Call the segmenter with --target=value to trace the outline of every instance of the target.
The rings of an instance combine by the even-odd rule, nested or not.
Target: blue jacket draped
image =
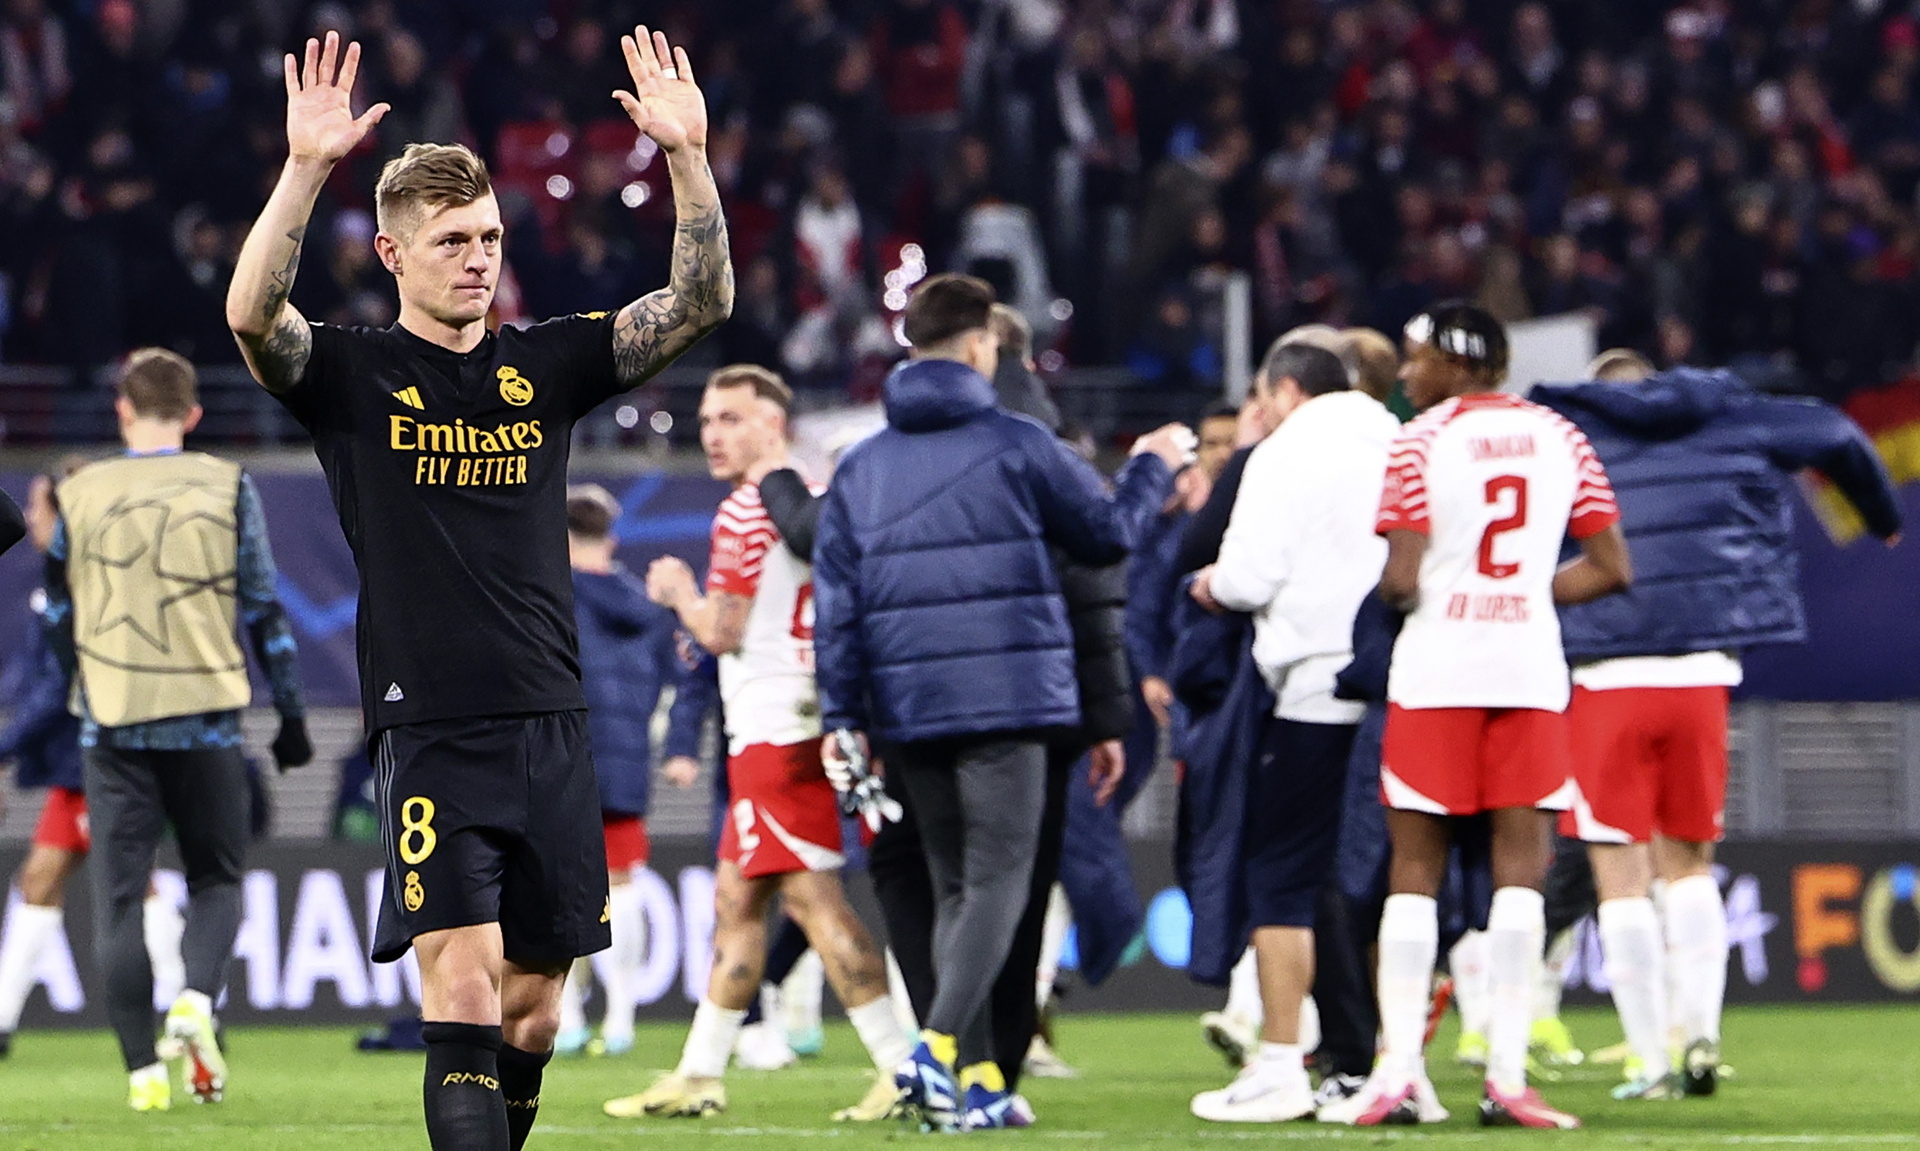
[[[24,647],[6,671],[4,696],[14,701],[11,722],[0,734],[0,761],[16,759],[16,782],[20,788],[56,786],[80,791],[84,787],[79,744],[80,720],[68,711],[69,681],[49,640],[45,593],[36,589],[32,598],[34,617],[26,630]]]
[[[1792,535],[1792,473],[1811,467],[1826,475],[1857,508],[1872,532],[1884,538],[1899,531],[1900,517],[1891,481],[1871,441],[1843,412],[1819,401],[1758,393],[1730,373],[1682,368],[1634,384],[1592,383],[1536,386],[1531,397],[1579,425],[1599,455],[1616,492],[1635,573],[1634,586],[1626,593],[1560,611],[1568,659],[1577,662],[1624,656],[1664,655],[1802,641],[1807,633]]]
[[[679,662],[675,648],[676,618],[672,612],[649,601],[643,587],[627,571],[617,569],[609,574],[573,572],[582,684],[588,707],[588,725],[603,811],[642,816],[648,811],[653,760],[650,727],[662,690],[679,681]],[[698,719],[676,705],[670,715],[667,755],[698,753]]]
[[[1161,459],[1143,454],[1123,468],[1110,497],[1098,473],[1039,423],[998,409],[990,381],[964,365],[944,360],[913,360],[894,369],[884,387],[888,427],[849,451],[838,467],[821,515],[814,551],[815,650],[824,726],[828,731],[853,728],[899,742],[988,733],[1079,727],[1081,717],[1072,632],[1049,542],[1079,563],[1102,566],[1123,560],[1171,491],[1171,474]]]

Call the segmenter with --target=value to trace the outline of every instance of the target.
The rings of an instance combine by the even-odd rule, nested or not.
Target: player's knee
[[[524,1051],[543,1052],[553,1048],[560,1026],[560,1014],[557,999],[551,1001],[537,1000],[508,1004],[503,1016],[503,1036],[506,1042]]]

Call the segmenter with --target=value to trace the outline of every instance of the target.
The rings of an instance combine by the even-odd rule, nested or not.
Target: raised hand
[[[707,142],[708,120],[704,96],[695,82],[685,49],[671,47],[665,35],[640,24],[631,35],[621,36],[621,47],[635,91],[614,90],[613,95],[638,128],[669,154],[688,146],[703,148]]]
[[[307,39],[303,64],[298,66],[290,52],[283,61],[288,98],[287,131],[290,157],[334,163],[353,150],[390,109],[387,103],[376,104],[356,119],[351,112],[351,90],[357,74],[361,50],[357,41],[348,45],[342,58],[338,32],[328,31],[323,42]]]

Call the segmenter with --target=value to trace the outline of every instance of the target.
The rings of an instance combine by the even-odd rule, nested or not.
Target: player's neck
[[[486,335],[487,329],[484,317],[462,325],[452,325],[433,317],[402,299],[398,323],[407,332],[425,341],[458,353],[469,352],[479,345]]]
[[[130,453],[149,454],[179,451],[183,449],[185,428],[177,422],[138,419],[123,424],[121,431],[123,442]]]

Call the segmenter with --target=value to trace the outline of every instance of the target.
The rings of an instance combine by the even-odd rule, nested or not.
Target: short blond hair
[[[380,231],[402,239],[407,238],[431,210],[469,205],[491,193],[491,180],[484,161],[465,145],[413,143],[384,166],[375,189],[376,224]]]
[[[784,413],[791,413],[793,392],[777,373],[760,365],[744,363],[722,366],[709,376],[706,382],[707,389],[717,389],[747,387],[752,389],[758,398],[773,402]]]
[[[1354,388],[1383,403],[1388,399],[1398,378],[1400,366],[1399,351],[1393,340],[1383,333],[1371,328],[1349,328],[1342,331],[1358,369]]]
[[[197,375],[193,366],[186,358],[166,348],[146,347],[130,352],[117,384],[117,394],[128,400],[136,416],[171,422],[184,422],[197,404]]]

